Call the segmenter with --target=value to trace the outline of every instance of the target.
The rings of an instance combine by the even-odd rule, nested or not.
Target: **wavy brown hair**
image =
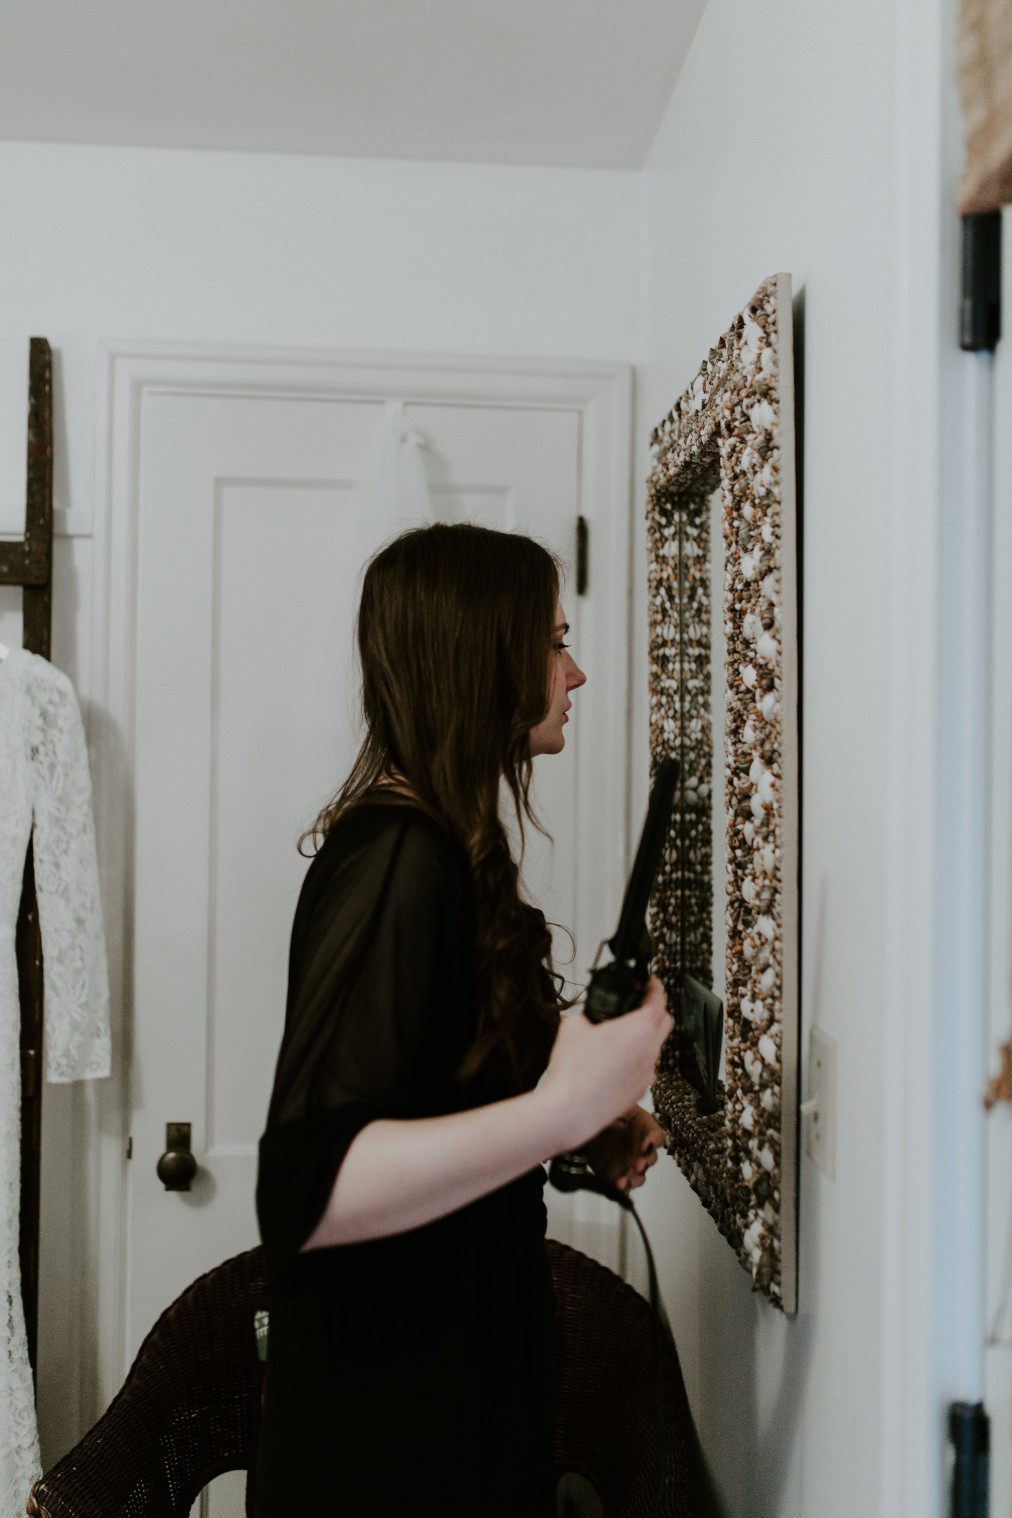
[[[415,799],[462,843],[470,861],[474,892],[479,1031],[460,1073],[466,1080],[492,1062],[518,1087],[543,1067],[563,1001],[562,979],[552,968],[550,931],[543,914],[520,896],[519,863],[513,858],[500,812],[501,780],[509,787],[522,841],[526,822],[541,829],[530,801],[531,766],[530,731],[546,716],[555,607],[560,585],[559,560],[531,538],[466,524],[437,525],[405,532],[372,558],[364,576],[357,630],[366,736],[349,775],[307,836],[319,841],[345,812],[365,800],[389,776],[403,781]]]

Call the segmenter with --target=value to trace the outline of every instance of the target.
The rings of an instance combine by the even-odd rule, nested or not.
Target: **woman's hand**
[[[367,1124],[350,1143],[322,1217],[302,1248],[310,1250],[401,1233],[451,1213],[529,1171],[554,1154],[581,1147],[629,1110],[650,1084],[660,1048],[673,1026],[660,982],[652,978],[642,1007],[603,1024],[592,1024],[578,1011],[563,1016],[546,1076],[537,1089],[475,1109],[424,1119],[377,1119]],[[633,1174],[648,1159],[645,1152],[632,1159]]]
[[[659,1053],[674,1024],[667,1012],[664,988],[658,979],[652,976],[642,1005],[634,1011],[599,1024],[592,1023],[578,1010],[563,1016],[541,1090],[561,1104],[567,1139],[564,1147],[574,1149],[586,1144],[624,1114],[628,1113],[650,1085]]]
[[[586,1146],[586,1152],[596,1174],[622,1191],[627,1192],[644,1184],[647,1170],[656,1163],[659,1149],[664,1147],[666,1135],[651,1113],[636,1105],[617,1119]]]

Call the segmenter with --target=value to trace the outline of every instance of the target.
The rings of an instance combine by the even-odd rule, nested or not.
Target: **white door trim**
[[[91,1197],[88,1238],[83,1242],[85,1319],[82,1332],[81,1405],[85,1426],[96,1419],[118,1389],[125,1373],[124,1316],[126,1216],[127,1086],[131,1017],[127,1002],[131,975],[133,700],[136,599],[136,527],[142,415],[146,396],[158,393],[376,400],[401,399],[444,404],[577,410],[581,416],[580,510],[591,526],[591,595],[595,564],[608,566],[607,582],[623,590],[600,606],[595,679],[603,715],[590,753],[577,763],[577,785],[590,784],[591,758],[597,779],[594,783],[595,852],[584,856],[599,885],[600,911],[614,910],[628,856],[627,794],[629,714],[632,371],[628,365],[604,362],[233,348],[111,341],[100,348],[93,570],[94,628],[89,729],[113,1005],[114,1067],[112,1077],[89,1092],[87,1143]]]

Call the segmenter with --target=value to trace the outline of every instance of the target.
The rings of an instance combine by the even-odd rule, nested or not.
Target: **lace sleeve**
[[[32,684],[31,764],[34,812],[34,857],[44,961],[46,1075],[50,1081],[62,1082],[110,1074],[109,995],[87,753],[81,717],[73,687],[63,674],[40,659]]]

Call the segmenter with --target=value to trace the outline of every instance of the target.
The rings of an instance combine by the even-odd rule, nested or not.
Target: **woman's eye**
[[[571,645],[564,642],[559,642],[554,644],[555,649],[558,651],[563,651],[569,649]]]

